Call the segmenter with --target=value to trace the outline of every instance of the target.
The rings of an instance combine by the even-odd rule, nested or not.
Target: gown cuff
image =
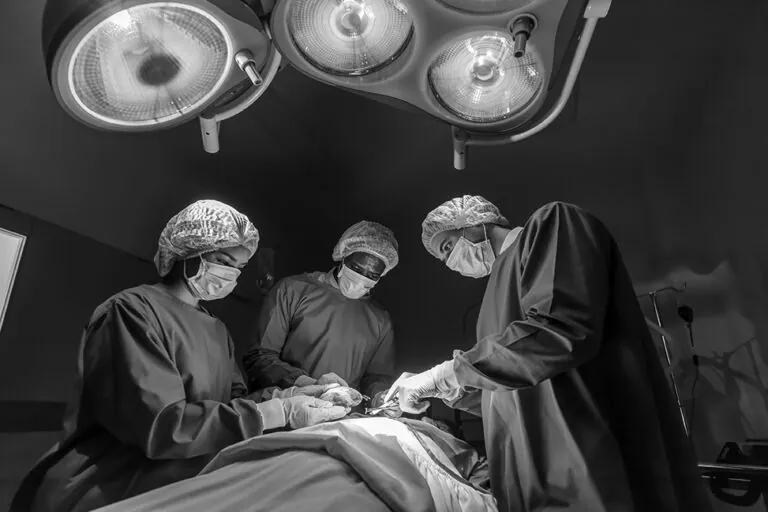
[[[257,404],[257,407],[262,419],[263,430],[270,430],[284,427],[286,424],[285,412],[282,403],[282,399],[273,399]]]

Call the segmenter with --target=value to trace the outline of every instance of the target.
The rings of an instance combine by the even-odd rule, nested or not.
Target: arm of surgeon
[[[382,326],[383,336],[372,359],[369,363],[364,375],[359,386],[362,393],[374,399],[376,394],[387,390],[393,381],[395,357],[394,338],[392,324],[388,315]]]
[[[599,349],[610,290],[615,245],[608,229],[594,217],[577,207],[560,203],[553,203],[542,208],[533,215],[521,235],[520,245],[522,269],[517,289],[526,318],[511,322],[502,332],[482,338],[472,350],[455,355],[454,368],[461,387],[495,390],[514,389],[534,386],[593,358]],[[489,286],[512,286],[512,283],[489,283]]]
[[[247,399],[236,398],[224,403],[211,400],[187,401],[183,380],[160,336],[146,320],[146,316],[129,304],[116,300],[89,326],[85,336],[83,352],[83,397],[98,422],[122,442],[139,447],[149,459],[182,459],[215,453],[232,444],[260,434],[265,430],[285,426],[285,417],[279,400],[259,404]]]
[[[297,298],[291,288],[288,280],[284,279],[271,289],[266,297],[258,318],[253,343],[243,358],[245,371],[251,389],[261,389],[273,386],[285,388],[295,385],[301,386],[313,384],[314,382],[305,371],[282,360],[281,355],[290,328],[290,324]]]

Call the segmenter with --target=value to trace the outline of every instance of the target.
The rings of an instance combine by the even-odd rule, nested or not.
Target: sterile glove
[[[429,398],[438,398],[446,400],[452,400],[458,397],[461,390],[453,369],[453,361],[450,360],[419,374],[403,374],[392,386],[385,397],[386,401],[397,395],[399,399],[399,407],[403,412],[411,414],[420,414],[427,410],[430,404],[422,400]]]
[[[282,404],[286,420],[286,424],[293,429],[297,429],[339,419],[345,416],[349,413],[350,409],[345,407],[335,406],[331,403],[317,398],[305,396],[295,396],[290,398],[280,399]]]
[[[276,389],[271,398],[288,398],[296,396],[304,396],[319,397],[328,390],[340,386],[337,384],[332,384],[322,385],[317,384],[299,387],[295,386],[284,389]]]
[[[300,375],[294,382],[294,386],[299,387],[304,387],[318,384],[318,380],[313,378],[306,375]]]
[[[348,383],[343,379],[336,374],[332,372],[323,375],[318,379],[317,384],[327,384],[336,383],[340,385],[340,386],[349,387]]]

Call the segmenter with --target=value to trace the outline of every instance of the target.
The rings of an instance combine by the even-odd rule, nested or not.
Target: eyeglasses
[[[348,260],[343,263],[348,267],[348,268],[361,275],[367,278],[378,282],[381,278],[382,274],[380,273],[374,272],[361,266],[353,260]]]

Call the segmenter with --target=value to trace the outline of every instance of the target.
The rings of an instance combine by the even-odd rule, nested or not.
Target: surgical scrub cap
[[[361,221],[347,229],[341,237],[333,252],[333,261],[341,261],[350,254],[357,252],[364,252],[380,258],[384,261],[386,266],[384,275],[397,266],[399,260],[398,253],[398,243],[392,231],[388,228],[375,222],[367,221]]]
[[[509,226],[508,220],[503,216],[495,205],[481,196],[471,196],[467,195],[447,201],[428,214],[422,224],[422,242],[427,251],[440,260],[440,254],[431,246],[435,236],[443,232],[486,224],[496,224],[505,227]]]
[[[242,246],[249,250],[249,258],[253,256],[258,248],[259,232],[246,216],[226,204],[213,200],[200,200],[190,205],[170,219],[160,236],[157,251],[154,261],[159,274],[162,278],[170,272],[175,262],[195,257],[221,249]]]

